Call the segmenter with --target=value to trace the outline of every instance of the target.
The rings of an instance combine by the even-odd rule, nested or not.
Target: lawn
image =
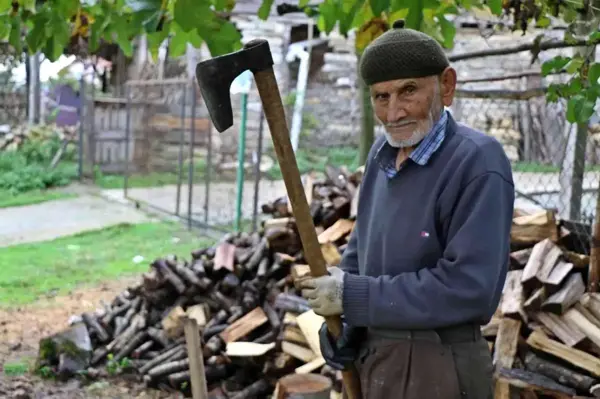
[[[82,284],[91,284],[128,275],[147,272],[150,262],[157,258],[171,253],[190,260],[190,252],[194,249],[210,245],[214,240],[198,236],[186,230],[179,224],[164,222],[132,225],[125,224],[40,243],[16,245],[0,249],[0,306],[26,304],[47,296],[61,295]],[[139,260],[140,255],[144,260]]]
[[[4,208],[11,207],[29,205],[41,203],[47,201],[76,197],[76,194],[53,190],[34,190],[13,194],[5,190],[0,190],[0,208]]]

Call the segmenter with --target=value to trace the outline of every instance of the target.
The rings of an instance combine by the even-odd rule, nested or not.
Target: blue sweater
[[[339,266],[345,271],[343,298],[344,316],[349,325],[370,327],[376,329],[418,329],[437,328],[468,322],[486,324],[498,306],[507,271],[510,249],[510,233],[514,203],[514,188],[510,163],[500,144],[493,138],[458,123],[448,114],[444,138],[439,147],[423,164],[410,159],[394,177],[385,174],[386,165],[375,156],[380,148],[390,151],[384,137],[378,138],[370,150],[360,188],[359,205],[355,227]]]

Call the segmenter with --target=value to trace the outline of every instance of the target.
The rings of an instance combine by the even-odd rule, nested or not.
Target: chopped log
[[[571,308],[564,313],[564,319],[570,323],[581,331],[593,342],[600,347],[600,329],[591,322],[580,312],[575,308]]]
[[[186,286],[182,280],[167,264],[166,260],[162,259],[157,259],[152,263],[152,267],[156,269],[162,276],[166,280],[176,289],[179,294],[183,294],[186,290]]]
[[[523,306],[527,312],[531,312],[540,310],[542,305],[547,298],[547,292],[546,287],[540,287],[534,291],[532,295],[526,300]]]
[[[545,376],[525,370],[517,369],[507,369],[503,368],[497,371],[497,376],[500,381],[506,382],[513,386],[523,389],[528,389],[538,391],[546,395],[564,397],[560,395],[575,396],[576,390],[557,383],[551,379]]]
[[[568,277],[568,278],[561,289],[557,292],[549,297],[542,305],[542,311],[551,312],[557,314],[562,314],[569,308],[576,303],[585,292],[585,287],[581,273],[575,273]]]
[[[148,340],[137,347],[132,353],[132,358],[137,359],[141,358],[145,353],[149,351],[149,350],[155,343],[154,341],[150,340]]]
[[[525,364],[528,370],[548,377],[563,385],[578,389],[582,391],[589,392],[593,385],[597,384],[597,380],[589,376],[572,370],[565,367],[554,361],[543,359],[531,352],[530,352],[525,355]]]
[[[586,293],[580,298],[580,302],[598,319],[600,319],[600,299],[596,293]]]
[[[330,399],[332,387],[332,380],[322,375],[312,374],[289,374],[278,381],[274,397],[276,399]]]
[[[310,349],[300,345],[285,341],[281,345],[282,351],[300,360],[305,363],[312,361],[313,359],[317,357],[314,352]]]
[[[552,255],[557,247],[550,239],[544,239],[533,246],[531,254],[523,270],[521,281],[523,285],[529,288],[539,286],[542,281],[550,272],[554,264],[549,264],[555,259]]]
[[[182,360],[177,360],[158,365],[149,370],[147,373],[152,379],[154,379],[160,376],[165,375],[172,374],[172,373],[186,370],[189,366],[189,360],[190,359],[186,358]]]
[[[524,290],[521,281],[525,270],[513,270],[508,272],[503,291],[501,306],[501,311],[504,316],[513,317],[519,317],[523,321],[527,322],[528,317],[524,310],[523,305],[525,299],[524,296]]]
[[[535,319],[541,323],[566,345],[573,348],[575,346],[585,339],[585,334],[580,330],[568,322],[562,317],[552,313],[543,312],[539,312],[534,315]]]
[[[339,251],[333,243],[325,243],[321,245],[321,248],[326,264],[330,266],[338,266],[340,263],[342,258]]]
[[[234,342],[245,336],[268,321],[268,318],[264,311],[259,307],[256,308],[241,318],[221,332],[220,336],[225,343]]]
[[[271,388],[270,384],[266,380],[262,379],[255,382],[247,387],[241,391],[232,396],[231,395],[231,399],[244,399],[256,397],[263,397]]]
[[[149,370],[155,366],[162,363],[166,362],[170,359],[175,357],[182,353],[185,353],[185,349],[183,345],[184,344],[180,344],[164,351],[158,356],[151,360],[143,366],[138,370],[141,374],[145,374]]]
[[[574,267],[572,263],[564,262],[566,261],[559,260],[556,264],[547,278],[543,282],[548,285],[555,287],[557,287],[562,284],[565,279],[573,269]]]
[[[275,348],[276,344],[273,342],[266,344],[262,344],[251,342],[231,342],[227,344],[226,351],[226,355],[230,357],[249,357],[262,356],[268,352]]]
[[[519,339],[522,321],[508,318],[503,318],[500,322],[497,336],[494,344],[495,348],[493,362],[495,368],[511,368],[513,365],[517,351],[517,347]]]
[[[185,312],[181,306],[176,306],[170,310],[166,317],[162,321],[162,328],[168,338],[177,338],[183,334],[183,326],[182,317],[185,316]]]
[[[246,269],[252,271],[256,269],[261,261],[265,256],[265,254],[268,248],[268,242],[264,237],[258,246],[254,250],[253,254],[245,265]]]
[[[596,377],[600,377],[600,359],[597,358],[583,351],[573,348],[551,339],[536,330],[529,335],[526,342],[529,346],[559,358],[579,368],[587,371]]]
[[[320,244],[331,243],[335,243],[343,237],[350,233],[354,226],[354,221],[346,219],[340,219],[331,226],[324,231],[318,236],[318,240]]]
[[[142,330],[137,333],[130,341],[126,343],[120,351],[114,356],[114,361],[118,361],[130,355],[136,347],[138,347],[147,337],[147,331]]]
[[[218,271],[224,269],[230,272],[235,272],[234,266],[235,260],[235,251],[236,247],[228,242],[222,242],[217,246],[215,255],[214,259],[214,263],[213,270]]]
[[[590,310],[580,303],[582,302],[580,301],[573,306],[578,311],[588,320],[595,326],[600,329],[600,320],[590,312]]]
[[[107,342],[110,338],[108,332],[103,328],[95,317],[89,313],[84,312],[81,316],[88,329],[92,330],[97,334],[98,338],[101,342]]]
[[[503,319],[501,317],[493,316],[487,324],[481,327],[481,332],[483,336],[487,338],[496,336],[499,328],[500,323]]]
[[[533,248],[526,248],[520,250],[514,251],[510,253],[511,264],[514,269],[521,269],[525,267],[531,255]]]
[[[512,222],[511,233],[511,242],[521,245],[532,245],[544,240],[545,239],[550,239],[553,243],[559,240],[558,227],[555,217],[555,213],[549,210],[545,210],[532,215],[525,215],[514,218]]]
[[[186,316],[192,319],[194,319],[199,329],[203,329],[207,325],[208,321],[208,316],[210,312],[206,304],[200,304],[191,306],[186,309]]]

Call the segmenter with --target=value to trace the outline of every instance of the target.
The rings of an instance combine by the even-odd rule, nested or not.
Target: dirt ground
[[[143,384],[133,379],[128,381],[123,378],[103,376],[95,380],[86,382],[76,379],[65,382],[59,382],[44,380],[30,373],[17,376],[7,376],[4,371],[4,364],[33,364],[37,355],[38,343],[41,338],[58,332],[66,328],[71,316],[96,309],[102,301],[109,302],[136,279],[130,278],[107,282],[97,286],[79,289],[65,296],[45,300],[30,305],[7,309],[0,308],[0,398],[39,399],[119,398],[141,398],[145,399],[164,398],[183,398],[181,394],[161,392],[144,388]]]

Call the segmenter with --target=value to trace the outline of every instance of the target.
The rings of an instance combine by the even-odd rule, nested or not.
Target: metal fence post
[[[261,179],[261,172],[260,167],[262,155],[263,129],[264,125],[264,113],[261,106],[260,112],[260,116],[258,132],[256,159],[255,170],[254,193],[253,205],[252,226],[252,232],[256,232],[257,230],[258,197],[260,181]]]
[[[84,135],[85,113],[86,115],[85,108],[86,97],[85,92],[85,85],[84,74],[81,75],[80,82],[80,106],[79,113],[78,146],[78,179],[81,181],[83,177],[83,160],[84,154],[83,147]]]
[[[194,82],[192,80],[191,87],[191,96],[192,94],[191,103],[190,142],[189,153],[188,183],[188,229],[191,229],[192,225],[192,214],[193,192],[194,159],[195,143],[195,121],[197,96],[196,89]]]
[[[175,214],[179,217],[180,209],[181,191],[181,187],[183,175],[183,156],[185,136],[185,117],[186,95],[186,91],[184,88],[183,92],[181,110],[180,139],[178,157],[178,176],[177,180],[176,201],[176,205]]]
[[[127,198],[128,196],[128,188],[129,166],[129,154],[130,148],[131,126],[131,85],[126,83],[126,121],[125,156],[124,179],[124,197]]]

